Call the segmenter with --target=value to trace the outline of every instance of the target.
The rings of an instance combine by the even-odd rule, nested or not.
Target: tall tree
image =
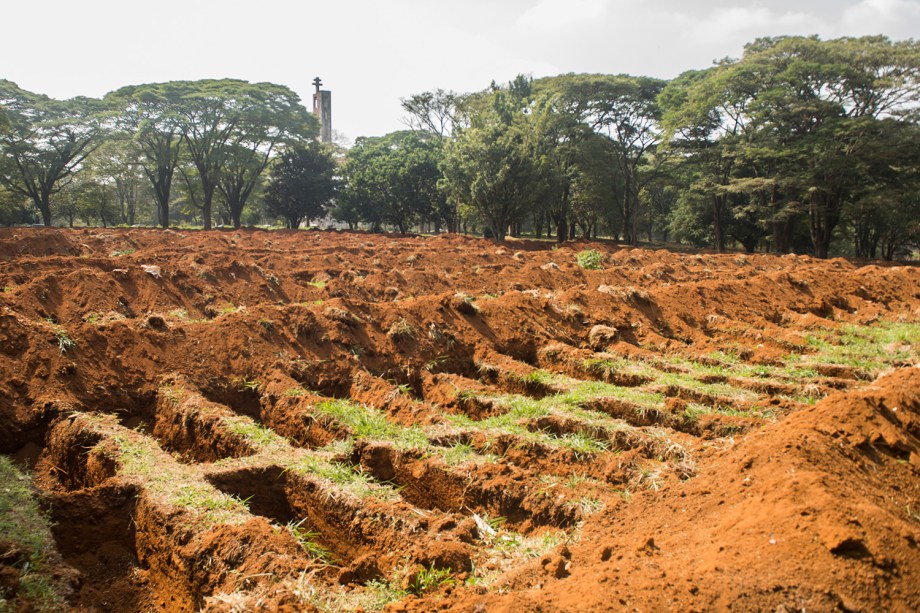
[[[157,217],[161,226],[167,229],[170,221],[170,202],[174,175],[178,164],[182,137],[181,118],[178,112],[178,107],[183,90],[178,84],[169,83],[125,87],[108,94],[104,99],[117,114],[117,124],[121,134],[135,143],[138,149],[138,161],[153,190],[157,206]]]
[[[211,229],[214,193],[220,188],[226,198],[233,224],[239,226],[242,209],[255,184],[277,147],[284,143],[304,142],[318,132],[318,126],[314,117],[307,112],[296,95],[286,87],[267,83],[252,84],[239,80],[204,80],[192,82],[176,82],[168,84],[179,91],[176,107],[184,149],[195,172],[190,174],[180,163],[179,169],[184,173],[187,182],[194,179],[199,185],[201,210],[205,229]]]
[[[408,114],[405,121],[409,128],[413,130],[431,133],[440,139],[452,137],[455,125],[462,126],[464,119],[462,108],[463,96],[452,91],[438,89],[430,92],[423,92],[401,100],[402,107]]]
[[[444,176],[442,185],[448,197],[460,206],[467,207],[486,224],[496,242],[504,240],[510,224],[518,222],[536,204],[539,193],[537,167],[533,157],[532,132],[528,122],[530,91],[529,82],[518,78],[504,91],[493,84],[491,97],[471,117],[470,126],[462,131],[449,143],[441,166]]]
[[[360,138],[349,152],[343,171],[344,183],[342,198],[360,211],[362,221],[370,223],[375,230],[379,230],[382,224],[392,224],[402,233],[406,233],[410,227],[422,220],[440,220],[442,196],[438,190],[440,175],[439,164],[442,152],[441,144],[435,137],[412,131],[398,131],[382,137]]]
[[[666,82],[658,79],[625,75],[570,75],[556,77],[549,81],[560,91],[583,121],[600,133],[605,135],[615,143],[617,150],[616,160],[623,178],[622,215],[622,230],[623,240],[634,245],[638,238],[637,234],[639,195],[644,182],[641,176],[641,166],[660,141],[661,133],[659,122],[661,113],[657,103],[657,98]]]
[[[113,197],[118,209],[117,221],[123,224],[134,225],[136,221],[138,204],[146,182],[139,158],[140,152],[135,143],[121,138],[113,138],[105,141],[86,161],[86,171],[96,183],[106,182],[112,185]],[[115,215],[109,221],[115,221]]]
[[[308,112],[294,92],[283,86],[267,83],[259,83],[236,92],[238,120],[223,155],[225,160],[217,182],[218,189],[225,200],[229,210],[232,224],[236,229],[240,226],[242,212],[248,199],[271,159],[286,147],[303,146],[318,134],[319,126],[315,116]]]
[[[0,105],[4,108],[8,127],[0,132],[0,184],[8,190],[30,200],[39,212],[45,226],[52,224],[52,198],[80,168],[83,161],[101,141],[104,131],[101,102],[84,97],[60,101],[23,90],[10,81],[0,79]]]
[[[299,227],[302,221],[323,217],[326,208],[335,198],[338,182],[337,176],[338,165],[330,150],[315,142],[306,146],[289,149],[272,165],[265,201],[268,212],[285,219],[288,228],[294,229]]]

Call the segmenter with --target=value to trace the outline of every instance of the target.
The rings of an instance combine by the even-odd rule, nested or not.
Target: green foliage
[[[596,250],[592,249],[593,250],[583,250],[576,255],[576,259],[579,266],[584,269],[593,270],[600,270],[604,268],[603,263],[603,254]]]
[[[212,227],[214,194],[221,195],[227,219],[236,227],[240,226],[244,207],[258,185],[264,170],[279,150],[309,141],[318,131],[318,121],[301,104],[298,96],[287,87],[269,83],[250,83],[240,80],[219,80],[180,81],[125,87],[106,96],[106,102],[117,112],[123,133],[132,137],[138,146],[138,156],[157,198],[160,221],[165,227],[169,222],[169,207],[173,176],[178,168],[184,181],[192,207],[199,210],[206,229]]]
[[[272,167],[265,199],[267,209],[270,214],[284,218],[288,228],[298,228],[302,222],[322,217],[325,213],[326,208],[335,198],[338,187],[338,181],[336,177],[337,165],[331,150],[317,143],[312,143],[286,151]]]
[[[23,90],[10,81],[0,79],[0,105],[4,110],[4,130],[0,131],[0,187],[20,199],[30,201],[39,213],[45,225],[52,225],[52,198],[81,168],[82,163],[101,142],[104,135],[103,108],[100,101],[87,98],[76,98],[65,101],[59,101]]]
[[[438,188],[439,170],[442,148],[440,140],[420,132],[400,131],[381,137],[358,138],[349,153],[343,171],[345,183],[338,206],[332,211],[333,217],[353,224],[359,221],[370,224],[375,231],[381,231],[385,223],[394,226],[403,235],[416,223],[422,219],[442,221],[444,200]]]
[[[920,84],[916,76],[920,63],[920,47],[913,41],[894,43],[880,36],[822,41],[815,37],[762,38],[748,45],[741,60],[723,62],[707,71],[691,71],[675,79],[660,96],[669,148],[680,153],[690,194],[701,207],[708,208],[709,224],[693,223],[691,228],[712,227],[715,246],[722,251],[728,232],[751,251],[765,235],[770,238],[774,249],[785,252],[798,245],[797,228],[806,228],[815,255],[826,258],[835,232],[847,212],[847,203],[860,201],[874,212],[860,211],[855,220],[857,249],[867,254],[875,250],[883,218],[893,213],[868,204],[883,193],[886,202],[912,190],[918,156],[915,100]],[[894,243],[903,244],[912,239],[891,235]],[[879,69],[890,76],[879,80]]]
[[[403,233],[431,221],[435,230],[480,229],[498,241],[530,224],[538,235],[553,225],[559,242],[580,233],[586,239],[604,231],[634,245],[641,234],[700,247],[761,249],[886,258],[910,257],[920,245],[920,113],[920,43],[872,36],[821,41],[818,37],[787,36],[759,39],[746,46],[743,56],[703,70],[690,70],[669,82],[633,75],[569,74],[534,80],[523,77],[467,95],[437,89],[402,100],[412,130],[358,140],[341,166],[334,153],[311,141],[319,126],[291,89],[279,85],[232,80],[176,81],[124,87],[99,99],[54,100],[0,80],[0,224],[43,222],[133,224],[154,212],[144,203],[154,199],[157,221],[166,227],[172,218],[209,227],[216,220],[235,225],[281,216],[290,228],[328,213],[354,228],[363,223],[378,232],[390,226]],[[271,182],[262,180],[271,167]]]
[[[327,564],[331,564],[334,560],[331,552],[318,542],[319,533],[312,531],[304,530],[302,527],[303,519],[299,522],[291,522],[286,525],[286,528],[297,541],[300,546],[312,557],[318,559]]]
[[[410,583],[410,592],[419,595],[423,594],[429,591],[435,590],[443,586],[453,585],[455,581],[451,570],[446,568],[440,569],[432,566],[428,568],[421,568],[412,579]]]
[[[50,522],[40,508],[31,490],[29,477],[18,470],[6,456],[0,455],[0,533],[5,541],[11,543],[24,552],[25,560],[21,563],[17,561],[12,562],[19,572],[19,594],[30,602],[26,608],[42,611],[61,611],[65,606],[63,594],[66,589],[61,580],[53,578],[50,557],[55,556],[54,541],[50,529]],[[13,603],[9,599],[16,595],[0,592],[0,611],[13,610]]]
[[[328,400],[317,404],[314,408],[316,413],[334,418],[338,422],[347,427],[354,438],[365,438],[377,440],[390,440],[403,447],[422,447],[427,446],[428,440],[424,433],[417,427],[404,427],[395,425],[376,409],[344,400]]]
[[[242,437],[256,446],[264,448],[279,443],[281,439],[270,429],[262,426],[244,418],[234,418],[223,421],[230,432]]]
[[[468,214],[485,222],[495,240],[504,240],[509,224],[518,221],[528,209],[534,205],[539,193],[539,177],[529,141],[529,115],[523,111],[530,105],[527,89],[519,83],[517,87],[504,90],[494,88],[491,98],[492,105],[473,114],[471,126],[461,131],[448,144],[441,167],[444,176],[441,184],[449,201],[468,207]]]

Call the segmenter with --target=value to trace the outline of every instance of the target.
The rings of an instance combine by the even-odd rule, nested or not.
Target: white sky
[[[124,85],[172,80],[228,77],[281,83],[295,90],[311,108],[312,80],[318,74],[333,97],[333,128],[350,137],[378,135],[403,128],[400,98],[438,87],[463,92],[483,89],[493,80],[505,82],[522,72],[538,77],[568,72],[628,73],[670,78],[688,69],[705,68],[718,58],[740,56],[744,44],[760,36],[787,34],[818,34],[823,38],[883,33],[896,40],[920,37],[920,0],[571,0],[266,0],[46,0],[39,2],[13,1],[2,8],[4,26],[0,35],[0,76],[18,83],[23,88],[60,99],[80,95],[97,97]]]

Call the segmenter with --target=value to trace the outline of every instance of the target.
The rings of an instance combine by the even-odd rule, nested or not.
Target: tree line
[[[361,137],[347,150],[316,144],[317,122],[287,87],[238,81],[175,82],[123,88],[102,98],[55,101],[0,82],[0,223],[22,222],[38,212],[43,223],[85,221],[134,224],[142,203],[154,202],[153,220],[167,227],[171,219],[211,227],[213,220],[227,225],[282,220],[288,228],[324,218],[371,230],[481,232],[500,241],[510,235],[552,236],[557,240],[607,236],[623,242],[681,242],[698,247],[811,253],[823,258],[835,253],[891,259],[909,254],[920,245],[920,44],[874,36],[823,41],[816,37],[763,38],[746,45],[742,58],[721,60],[707,69],[687,71],[671,81],[642,76],[569,74],[534,80],[524,76],[471,93],[429,91],[403,99],[407,129],[380,137]]]

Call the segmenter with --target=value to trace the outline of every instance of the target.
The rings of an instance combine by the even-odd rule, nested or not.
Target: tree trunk
[[[214,191],[215,187],[211,185],[203,185],[204,193],[203,204],[202,208],[203,226],[203,230],[212,230],[212,204]]]
[[[812,199],[809,208],[809,217],[812,241],[816,258],[827,259],[834,227],[836,223],[836,217],[835,212],[837,208],[833,196],[822,194],[815,194]]]
[[[630,182],[628,172],[624,176],[624,185],[622,233],[623,241],[628,244],[634,244],[634,238],[632,235],[632,210],[630,194],[631,190]]]
[[[715,246],[718,253],[725,253],[725,244],[724,233],[722,225],[722,216],[725,198],[714,194],[712,197],[713,213],[714,224]]]
[[[557,243],[564,243],[568,236],[568,222],[567,218],[564,214],[560,216],[557,216],[555,220],[557,229],[556,240]]]

